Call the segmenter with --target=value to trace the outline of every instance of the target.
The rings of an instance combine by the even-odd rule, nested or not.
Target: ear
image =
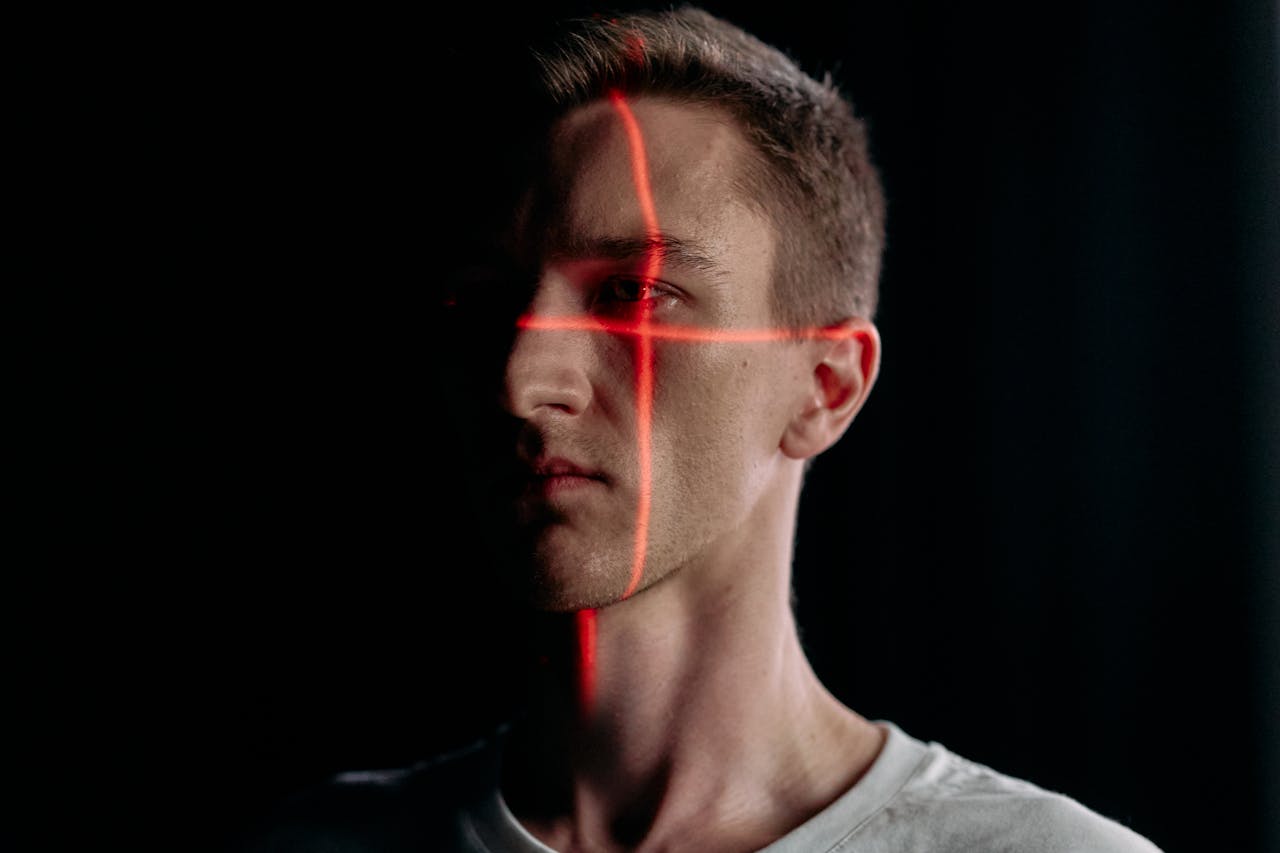
[[[814,457],[829,448],[841,437],[865,402],[878,374],[881,352],[881,341],[877,328],[865,318],[852,318],[826,330],[824,336],[816,343],[808,377],[810,383],[801,408],[787,425],[780,446],[786,456],[799,460]]]

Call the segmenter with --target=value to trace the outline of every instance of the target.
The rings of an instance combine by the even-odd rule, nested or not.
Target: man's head
[[[613,603],[673,575],[695,584],[753,583],[743,568],[761,561],[788,565],[803,464],[838,440],[867,396],[878,366],[878,339],[871,323],[882,228],[881,200],[861,128],[836,92],[803,76],[784,56],[702,12],[684,11],[582,23],[539,55],[555,114],[504,240],[517,268],[528,272],[529,289],[519,298],[524,314],[504,367],[502,404],[518,426],[517,454],[526,469],[515,504],[519,528],[532,556],[534,602],[547,610],[573,610]],[[843,337],[795,339],[791,331],[838,325]]]

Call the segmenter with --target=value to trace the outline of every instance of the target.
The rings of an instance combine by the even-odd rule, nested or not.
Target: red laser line
[[[858,331],[840,327],[775,328],[720,329],[678,324],[658,323],[650,322],[646,327],[635,321],[617,321],[585,315],[549,317],[523,314],[517,321],[517,326],[522,329],[547,330],[595,331],[627,335],[647,335],[654,339],[693,342],[716,342],[739,343],[770,342],[792,340],[838,340],[858,337]]]
[[[637,440],[639,463],[639,490],[631,575],[622,599],[629,598],[637,588],[643,573],[646,555],[652,487],[651,454],[651,437],[653,390],[653,354],[650,324],[651,302],[641,302],[641,317],[635,328],[637,339],[636,380]],[[647,237],[653,241],[653,248],[647,252],[644,269],[644,280],[650,281],[658,279],[662,258],[658,243],[660,235],[652,194],[646,150],[638,122],[621,93],[616,90],[610,93],[610,100],[622,120],[630,150],[633,180]]]
[[[575,612],[578,647],[578,706],[584,717],[589,716],[594,707],[595,689],[596,625],[596,611],[592,609],[586,609]]]

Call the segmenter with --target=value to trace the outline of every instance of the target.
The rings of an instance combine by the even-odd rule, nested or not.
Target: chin
[[[622,578],[614,582],[603,582],[597,578],[576,578],[569,582],[558,582],[553,579],[535,576],[529,588],[528,597],[531,606],[538,610],[546,612],[571,612],[586,609],[598,609],[621,601],[628,579]]]
[[[574,595],[565,590],[549,589],[541,587],[534,587],[528,597],[528,604],[533,610],[543,613],[564,614],[571,613],[587,609],[596,609],[602,605],[587,597]]]
[[[621,600],[629,581],[630,560],[602,558],[600,554],[580,555],[558,553],[545,546],[537,549],[526,567],[526,597],[531,607],[539,611],[563,613],[604,607]]]
[[[588,609],[598,609],[615,603],[620,600],[625,586],[625,581],[615,589],[605,590],[595,589],[583,584],[568,584],[549,582],[546,578],[536,577],[531,579],[527,592],[526,599],[530,607],[537,611],[551,613],[568,613]]]

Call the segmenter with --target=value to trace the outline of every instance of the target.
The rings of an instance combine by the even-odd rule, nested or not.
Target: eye
[[[620,275],[609,277],[600,283],[595,300],[596,306],[606,309],[613,305],[617,310],[635,310],[642,305],[656,308],[680,298],[672,287],[655,280],[647,280],[637,276]]]

